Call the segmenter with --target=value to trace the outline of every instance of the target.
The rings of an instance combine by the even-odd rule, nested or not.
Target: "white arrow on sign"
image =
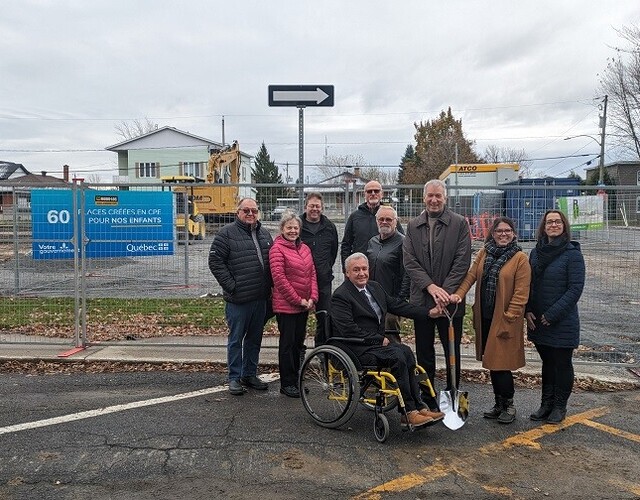
[[[320,88],[316,88],[316,91],[273,91],[273,101],[276,102],[301,101],[315,101],[317,105],[321,103],[330,96]]]

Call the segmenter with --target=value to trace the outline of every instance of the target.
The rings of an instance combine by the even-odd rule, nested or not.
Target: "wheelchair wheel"
[[[374,377],[370,377],[364,388],[361,402],[364,407],[371,411],[375,410],[375,401],[380,389],[381,383]],[[382,407],[382,412],[388,412],[397,406],[398,401],[396,396],[388,395],[384,395],[384,403]],[[385,388],[388,389],[395,389],[397,385],[387,382]]]
[[[299,384],[301,399],[306,410],[320,426],[328,428],[336,428],[347,422],[356,410],[359,397],[359,379],[357,370],[352,360],[339,348],[329,345],[323,345],[311,350],[301,367]]]
[[[383,413],[378,413],[374,419],[373,428],[375,437],[378,442],[383,443],[387,440],[390,431],[388,419]]]

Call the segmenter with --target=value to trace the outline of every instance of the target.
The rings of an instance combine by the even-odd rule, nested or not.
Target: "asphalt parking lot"
[[[305,411],[300,401],[279,395],[277,374],[269,375],[270,390],[234,397],[227,395],[223,373],[138,372],[132,373],[57,374],[43,375],[2,374],[0,425],[0,499],[92,499],[247,498],[457,498],[637,498],[640,494],[640,440],[639,391],[575,393],[570,400],[569,417],[560,427],[531,422],[525,416],[538,407],[538,389],[517,388],[516,401],[520,415],[513,425],[501,425],[481,418],[481,412],[492,404],[488,385],[465,384],[471,399],[471,413],[466,425],[456,432],[439,425],[411,433],[401,432],[397,415],[390,414],[391,437],[382,445],[373,438],[371,413],[362,407],[341,430],[319,428]]]

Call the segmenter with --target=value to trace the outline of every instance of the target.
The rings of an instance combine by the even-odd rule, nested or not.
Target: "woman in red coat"
[[[280,234],[275,239],[269,254],[269,260],[274,286],[272,298],[272,306],[276,316],[280,334],[279,349],[279,367],[281,383],[280,392],[289,397],[300,397],[298,386],[298,375],[304,344],[308,314],[318,299],[318,289],[315,268],[310,248],[299,239],[302,221],[294,212],[288,211],[283,214],[280,224]]]

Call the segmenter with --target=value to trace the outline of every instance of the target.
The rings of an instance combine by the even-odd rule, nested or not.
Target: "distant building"
[[[63,179],[47,175],[45,171],[38,175],[30,173],[22,164],[4,161],[0,161],[0,213],[6,215],[12,212],[15,206],[20,211],[29,211],[31,198],[30,193],[31,188],[38,187],[48,187],[65,186],[69,184]]]
[[[365,201],[363,192],[364,186],[370,179],[362,178],[360,167],[354,167],[353,172],[346,170],[336,175],[324,179],[314,186],[304,188],[304,193],[317,192],[323,194],[324,212],[329,218],[347,217],[357,206]]]
[[[608,198],[608,214],[609,220],[620,220],[624,225],[631,224],[636,225],[640,223],[640,161],[623,161],[611,163],[604,166],[605,171],[616,186],[631,187],[625,189],[607,190]],[[599,179],[599,166],[586,169],[586,176],[587,180],[594,178]],[[633,186],[638,186],[638,189],[633,189]]]
[[[166,126],[145,134],[110,146],[104,149],[117,153],[118,157],[118,175],[112,180],[116,183],[161,183],[161,176],[189,176],[199,178],[205,178],[207,173],[207,165],[211,153],[224,149],[221,143],[208,139],[171,127]],[[249,184],[251,180],[251,156],[241,152],[240,184]]]

